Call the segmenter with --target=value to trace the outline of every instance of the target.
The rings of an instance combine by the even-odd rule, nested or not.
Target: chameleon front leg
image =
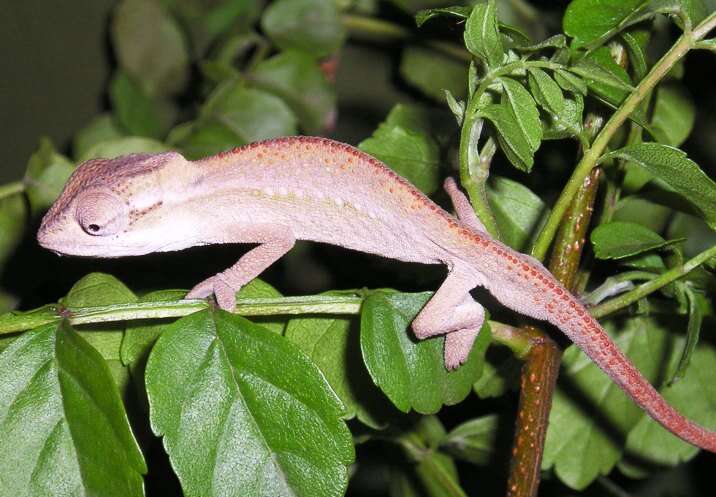
[[[187,299],[204,298],[214,294],[220,308],[229,311],[233,311],[235,307],[235,293],[244,285],[255,278],[292,248],[295,243],[295,238],[290,229],[283,227],[268,227],[243,230],[239,233],[229,237],[229,240],[246,243],[261,243],[241,257],[238,262],[229,268],[203,281],[192,288],[186,296]]]
[[[469,200],[459,188],[453,178],[449,177],[444,181],[443,187],[448,194],[454,207],[456,213],[461,222],[473,229],[487,234],[487,230],[475,212]]]
[[[466,361],[475,340],[484,322],[485,314],[484,308],[472,298],[469,291],[476,286],[475,280],[468,271],[458,268],[453,268],[444,282],[415,318],[412,324],[413,330],[417,338],[422,339],[441,334],[446,334],[444,349],[444,359],[446,368],[451,370],[456,368]]]

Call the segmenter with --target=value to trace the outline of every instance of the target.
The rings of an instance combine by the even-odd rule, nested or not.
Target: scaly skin
[[[413,330],[420,339],[445,333],[445,364],[451,370],[465,361],[484,319],[484,310],[468,293],[476,286],[483,286],[505,306],[533,318],[547,321],[557,326],[646,412],[677,436],[697,446],[716,452],[716,434],[688,421],[669,405],[619,350],[597,321],[537,260],[513,250],[486,234],[465,198],[451,181],[445,183],[460,219],[454,218],[382,163],[348,145],[322,138],[292,137],[259,142],[192,163],[175,153],[130,155],[110,160],[93,160],[80,165],[66,185],[64,191],[43,220],[38,236],[39,244],[58,253],[102,257],[113,257],[183,249],[191,246],[218,243],[259,243],[233,266],[194,287],[187,298],[215,296],[221,307],[231,311],[235,305],[235,292],[289,250],[297,239],[323,242],[399,260],[448,266],[448,277],[412,323]]]

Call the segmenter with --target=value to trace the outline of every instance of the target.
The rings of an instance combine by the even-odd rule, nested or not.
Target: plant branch
[[[586,151],[554,206],[552,211],[546,223],[532,249],[531,254],[540,260],[544,258],[558,229],[562,219],[577,191],[596,164],[606,148],[609,142],[616,132],[643,100],[680,59],[694,47],[695,43],[708,33],[716,24],[716,12],[708,17],[692,32],[685,32],[670,49],[652,68],[649,72],[612,115],[594,141],[591,147]]]
[[[541,329],[527,326],[524,330],[530,338],[531,345],[521,372],[520,397],[507,492],[510,497],[533,497],[537,495],[540,479],[540,472],[549,417],[562,354],[561,348]],[[587,231],[591,221],[594,202],[599,185],[600,169],[595,169],[585,179],[571,205],[559,233],[550,263],[549,269],[566,288],[574,291]],[[593,137],[598,131],[600,120],[588,116],[585,126]]]
[[[502,323],[490,320],[488,322],[490,327],[492,342],[508,347],[516,357],[522,359],[526,358],[532,346],[529,336],[520,328],[515,327]]]
[[[582,253],[586,242],[586,235],[589,227],[601,172],[601,168],[595,168],[585,179],[583,185],[578,191],[571,206],[564,223],[562,223],[556,239],[555,248],[552,254],[549,267],[554,276],[567,288],[574,289]]]
[[[480,157],[477,146],[477,142],[484,122],[477,113],[473,112],[469,114],[466,111],[461,130],[459,148],[460,182],[467,192],[474,210],[476,214],[491,236],[500,239],[499,228],[488,202],[486,184],[489,177],[489,170],[491,157]]]
[[[472,60],[472,55],[461,46],[448,42],[436,40],[422,40],[416,36],[415,32],[407,28],[397,24],[371,17],[352,14],[346,14],[342,16],[343,24],[353,37],[370,41],[380,41],[385,42],[406,41],[413,40],[437,51],[443,54],[462,61],[468,62]]]
[[[0,316],[0,335],[17,332],[60,321],[66,317],[72,325],[144,319],[155,319],[181,317],[208,308],[210,304],[204,300],[182,300],[176,301],[145,302],[74,308],[64,308],[60,305],[52,304],[27,312],[10,312]],[[362,300],[360,296],[329,296],[317,295],[292,297],[241,299],[237,300],[235,313],[247,316],[290,315],[305,314],[345,314],[354,315],[359,313]]]
[[[409,458],[413,459],[417,463],[422,466],[424,473],[422,476],[419,471],[419,478],[427,477],[428,481],[434,484],[437,483],[440,489],[446,497],[467,497],[467,495],[457,482],[435,458],[435,450],[431,448],[425,442],[415,431],[401,436],[397,440],[398,444]]]
[[[101,323],[147,319],[160,319],[182,317],[207,308],[211,305],[205,300],[167,301],[145,302],[71,308],[65,308],[57,304],[50,304],[30,311],[22,312],[16,311],[0,314],[0,335],[15,333],[58,322],[66,317],[72,325]],[[358,296],[340,295],[327,296],[323,295],[268,298],[238,299],[234,313],[245,316],[304,315],[308,314],[359,315],[363,298]],[[529,351],[530,343],[521,330],[500,322],[489,320],[493,342],[509,347],[519,358]]]
[[[0,186],[0,200],[7,197],[23,192],[25,187],[23,181],[17,181],[9,183]]]
[[[476,214],[492,237],[500,239],[497,223],[488,202],[486,185],[489,178],[489,170],[492,154],[484,153],[482,158],[478,152],[478,142],[483,124],[482,117],[479,113],[479,107],[482,96],[498,78],[529,67],[535,67],[555,69],[563,66],[547,61],[541,61],[520,60],[505,65],[485,74],[475,92],[470,97],[465,111],[460,134],[460,140],[458,153],[461,184],[466,191]]]
[[[627,306],[682,277],[706,262],[710,259],[716,258],[716,245],[702,252],[682,265],[671,269],[632,290],[590,309],[591,315],[597,318],[610,314]]]
[[[508,497],[532,497],[537,495],[540,478],[541,464],[552,398],[559,370],[562,352],[558,345],[541,330],[533,327],[525,327],[520,330],[530,337],[531,346],[521,371],[520,396],[516,423],[507,493]]]

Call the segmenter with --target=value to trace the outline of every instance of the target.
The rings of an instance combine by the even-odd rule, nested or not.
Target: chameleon
[[[503,305],[523,315],[548,322],[563,332],[642,409],[675,435],[692,444],[716,453],[716,434],[687,419],[671,406],[634,366],[576,296],[563,287],[538,260],[514,250],[489,235],[468,200],[451,178],[444,183],[456,215],[451,215],[380,161],[350,145],[324,138],[300,136],[271,139],[250,144],[195,161],[189,161],[177,152],[127,155],[111,159],[91,159],[78,166],[43,219],[37,235],[38,244],[58,254],[98,257],[137,256],[154,252],[175,251],[198,245],[237,243],[256,244],[231,267],[195,285],[186,296],[187,300],[214,296],[221,309],[233,311],[237,291],[291,249],[297,239],[335,245],[396,260],[426,264],[443,264],[448,268],[445,280],[413,320],[411,327],[418,340],[444,334],[444,362],[447,369],[456,369],[466,360],[485,318],[485,310],[469,293],[476,287],[484,287]]]

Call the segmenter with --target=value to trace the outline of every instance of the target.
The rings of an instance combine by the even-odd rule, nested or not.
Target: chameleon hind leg
[[[444,359],[446,368],[451,370],[456,368],[466,361],[475,340],[484,322],[485,314],[484,308],[472,298],[469,291],[477,285],[469,272],[453,268],[444,282],[415,318],[412,324],[413,330],[417,338],[422,339],[438,335],[445,334]]]

